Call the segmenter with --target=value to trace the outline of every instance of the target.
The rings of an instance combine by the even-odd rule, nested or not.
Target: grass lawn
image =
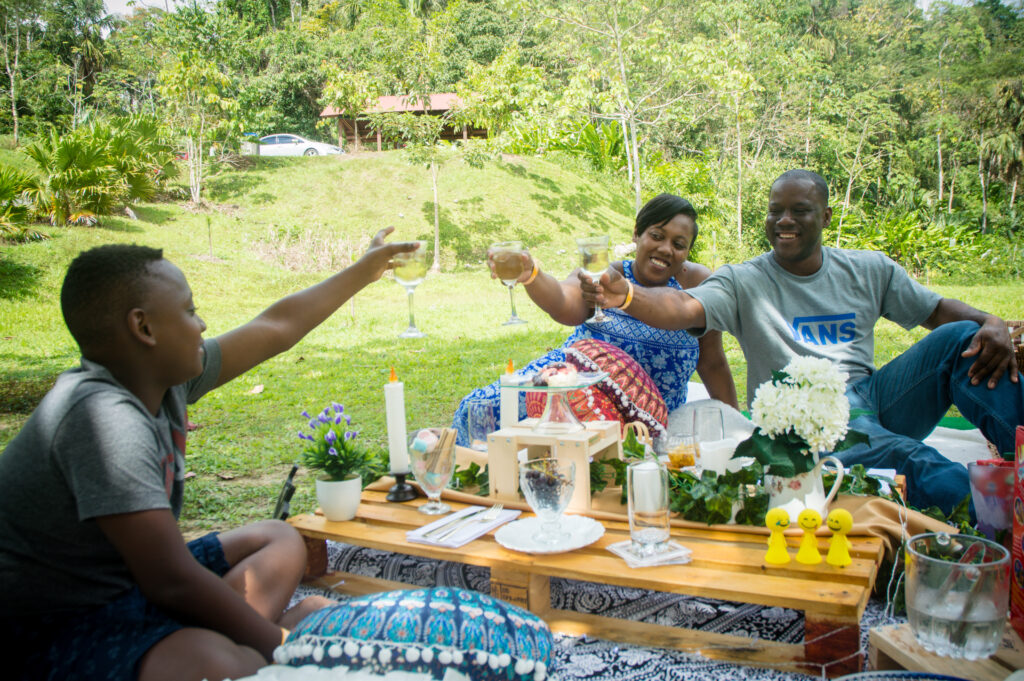
[[[415,293],[416,323],[428,336],[414,341],[396,338],[407,324],[406,295],[388,276],[366,289],[295,347],[204,398],[189,411],[200,428],[189,435],[188,468],[196,475],[188,481],[182,526],[189,536],[266,517],[286,472],[299,451],[300,410],[317,410],[334,400],[343,403],[364,437],[385,445],[382,386],[392,365],[405,383],[409,427],[448,424],[459,399],[472,388],[496,379],[509,357],[519,367],[563,340],[569,330],[551,321],[517,288],[517,308],[529,325],[502,327],[509,314],[507,289],[490,278],[482,259],[488,242],[519,237],[531,247],[547,270],[561,277],[575,265],[572,236],[607,231],[617,243],[625,242],[631,230],[631,205],[601,183],[538,159],[513,159],[478,172],[453,162],[441,175],[443,274],[429,276]],[[279,297],[314,282],[362,251],[371,232],[385,224],[397,225],[396,238],[432,238],[430,188],[425,172],[405,165],[398,154],[367,154],[339,158],[262,159],[248,168],[214,177],[210,183],[211,210],[197,213],[173,202],[138,206],[138,221],[112,217],[96,228],[52,229],[48,242],[0,246],[0,448],[9,441],[59,373],[77,363],[77,351],[59,313],[59,287],[68,262],[82,249],[107,242],[134,242],[163,247],[166,255],[185,271],[212,337],[246,321]],[[932,286],[935,290],[1009,318],[1023,317],[1024,283],[1017,281],[964,287]],[[923,335],[880,322],[875,361],[882,364]],[[745,363],[736,343],[727,336],[726,347],[742,402],[745,398]],[[294,513],[315,508],[311,477],[303,476],[293,503]]]

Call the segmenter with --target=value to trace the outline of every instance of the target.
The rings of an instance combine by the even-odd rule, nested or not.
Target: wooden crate
[[[623,458],[619,423],[606,421],[585,422],[585,430],[572,433],[558,434],[539,434],[532,429],[536,419],[527,419],[517,425],[495,431],[488,436],[488,466],[491,497],[498,501],[515,503],[520,501],[518,451],[526,449],[528,459],[551,457],[570,460],[575,463],[575,482],[573,494],[568,507],[569,511],[587,512],[591,505],[589,459]]]
[[[749,532],[673,526],[671,538],[693,550],[692,563],[630,570],[607,546],[629,539],[629,522],[604,520],[605,536],[589,546],[568,553],[536,555],[510,551],[497,544],[492,532],[456,549],[406,542],[405,533],[435,520],[416,511],[422,499],[401,504],[387,503],[384,492],[366,490],[354,521],[330,522],[320,515],[300,515],[287,519],[306,539],[310,568],[308,577],[327,587],[353,594],[413,587],[344,573],[326,574],[326,539],[382,550],[487,567],[491,569],[491,594],[541,615],[554,631],[700,653],[706,657],[750,665],[837,677],[861,669],[860,622],[883,555],[882,541],[874,537],[850,537],[852,565],[839,569],[823,563],[811,566],[795,562],[779,567],[764,565],[767,537]],[[792,609],[804,612],[806,641],[794,645],[555,609],[550,604],[550,577],[560,577],[598,583]],[[792,554],[799,543],[800,536],[787,537]],[[818,548],[827,551],[828,537],[821,537]],[[448,502],[456,509],[465,505],[452,501]]]
[[[1014,671],[1024,667],[1024,644],[1011,626],[1007,625],[1002,643],[997,653],[990,658],[976,661],[956,660],[935,655],[927,651],[918,644],[908,623],[874,628],[869,633],[869,665],[874,670],[907,670],[949,675],[975,681],[1002,681]]]

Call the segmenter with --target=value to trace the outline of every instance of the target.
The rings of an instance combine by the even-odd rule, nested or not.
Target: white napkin
[[[476,520],[471,520],[457,531],[442,542],[438,542],[435,538],[425,538],[423,535],[435,528],[452,523],[448,528],[452,527],[458,522],[453,519],[467,516],[488,507],[476,506],[470,506],[417,529],[408,531],[406,535],[407,541],[415,543],[427,544],[452,548],[457,548],[518,517],[522,512],[515,509],[503,509],[494,520],[489,522],[483,522]],[[436,536],[443,536],[443,531]]]

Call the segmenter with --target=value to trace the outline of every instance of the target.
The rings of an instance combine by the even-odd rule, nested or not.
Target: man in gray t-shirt
[[[709,329],[728,331],[738,339],[748,363],[747,400],[751,402],[758,386],[797,355],[829,358],[849,375],[847,395],[852,406],[872,412],[851,421],[851,427],[869,434],[870,445],[858,445],[838,455],[845,463],[894,469],[907,475],[910,503],[921,508],[935,504],[947,512],[970,492],[966,471],[921,442],[953,404],[1003,452],[1012,452],[1015,425],[1024,423],[1024,391],[1004,321],[957,300],[944,298],[913,281],[904,270],[880,253],[822,247],[821,233],[832,217],[826,182],[814,172],[794,170],[781,175],[771,187],[765,230],[773,251],[741,264],[723,266],[701,285],[685,292],[634,289],[627,311],[637,318],[657,328],[686,328],[699,335]],[[881,369],[874,368],[874,324],[882,316],[908,329],[921,325],[934,331]],[[599,287],[582,280],[585,299],[611,307],[624,305],[630,291],[627,282],[612,272],[603,276]]]
[[[364,256],[341,272],[274,303],[253,320],[214,339],[203,340],[206,325],[198,315],[184,273],[151,247],[115,244],[84,251],[71,263],[61,290],[61,308],[69,330],[81,349],[82,365],[63,374],[0,456],[0,641],[18,654],[4,662],[5,679],[72,679],[235,678],[254,674],[302,616],[331,602],[317,595],[285,611],[305,568],[305,547],[296,530],[279,520],[264,521],[185,543],[177,526],[184,482],[187,424],[186,405],[298,342],[360,289],[382,276],[395,254],[416,249],[415,242],[384,243],[392,228],[379,231]]]

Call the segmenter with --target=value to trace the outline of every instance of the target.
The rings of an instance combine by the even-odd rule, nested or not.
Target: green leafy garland
[[[762,526],[768,509],[768,495],[762,483],[764,470],[763,465],[756,461],[741,470],[718,475],[711,471],[704,471],[699,476],[688,471],[669,470],[669,493],[670,509],[686,520],[710,524],[724,524],[733,521],[740,525]],[[602,491],[610,484],[622,487],[621,503],[626,504],[625,490],[626,468],[630,462],[643,459],[645,455],[644,447],[630,430],[623,442],[623,459],[594,460],[590,462],[591,495]],[[856,464],[846,470],[838,493],[884,498],[906,506],[892,479],[868,474],[863,464]],[[485,496],[489,493],[488,469],[474,462],[464,469],[456,468],[452,488]],[[921,510],[926,515],[961,528],[961,532],[977,534],[971,525],[968,510],[971,495],[967,495],[947,516],[936,506]],[[824,487],[830,488],[835,478],[834,472],[823,475]],[[888,491],[884,490],[883,483],[888,483]]]

